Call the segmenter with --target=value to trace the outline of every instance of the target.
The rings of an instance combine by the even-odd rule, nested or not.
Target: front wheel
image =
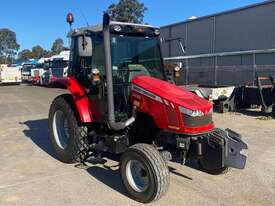
[[[167,192],[169,185],[170,180],[169,175],[169,171],[166,163],[159,152],[152,146],[147,144],[136,144],[129,148],[122,156],[120,162],[120,171],[122,179],[126,189],[131,197],[135,200],[144,203],[148,203],[159,199]]]

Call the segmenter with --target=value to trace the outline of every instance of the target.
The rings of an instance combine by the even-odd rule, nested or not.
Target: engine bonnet
[[[173,84],[152,77],[146,76],[136,76],[132,81],[133,85],[135,85],[155,95],[156,95],[162,99],[173,103],[179,106],[185,107],[185,108],[193,110],[200,110],[205,113],[208,113],[211,108],[212,108],[212,104],[208,101],[200,97],[195,94],[190,92],[183,88],[181,88]]]

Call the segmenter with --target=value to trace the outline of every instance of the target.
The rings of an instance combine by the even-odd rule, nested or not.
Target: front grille
[[[198,127],[208,125],[212,123],[212,114],[208,114],[204,116],[200,117],[193,117],[183,114],[183,118],[184,124],[186,127]]]

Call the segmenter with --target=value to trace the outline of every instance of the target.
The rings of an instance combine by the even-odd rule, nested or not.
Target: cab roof
[[[84,32],[90,31],[91,32],[102,32],[103,30],[103,25],[101,24],[98,25],[85,27],[83,27],[78,29],[74,29],[74,30],[68,33],[68,37],[78,36],[84,34]],[[144,27],[155,29],[160,29],[160,28],[155,26],[144,24],[127,23],[123,22],[112,21],[111,20],[110,25],[119,25],[123,26],[124,25]]]

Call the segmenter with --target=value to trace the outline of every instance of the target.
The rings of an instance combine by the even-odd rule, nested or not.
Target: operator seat
[[[139,64],[130,64],[128,65],[129,71],[128,81],[131,82],[134,77],[137,76],[143,75],[147,76],[151,76],[149,72],[143,65]]]
[[[122,114],[126,114],[128,115],[124,118],[126,119],[130,117],[129,116],[131,113],[131,108],[129,108],[130,96],[130,90],[131,92],[130,84],[132,80],[135,76],[146,75],[146,76],[150,76],[150,74],[146,68],[143,65],[139,64],[129,64],[127,69],[128,70],[127,74],[124,78],[126,85],[122,86],[116,86],[115,93],[116,110]]]
[[[139,64],[130,64],[128,65],[129,71],[128,82],[131,83],[133,78],[137,76],[143,75],[147,76],[151,76],[148,70],[143,65]],[[130,100],[130,91],[131,91],[130,87],[126,87],[125,90],[125,100],[127,104],[127,106]]]

